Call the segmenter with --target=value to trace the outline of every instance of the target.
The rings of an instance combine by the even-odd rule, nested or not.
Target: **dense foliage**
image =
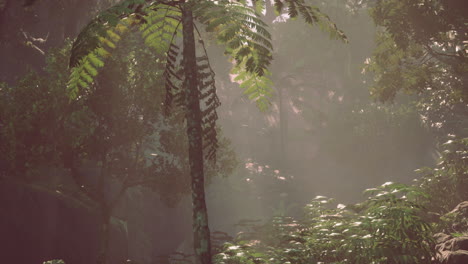
[[[26,188],[34,188],[46,192],[75,207],[84,207],[89,214],[101,215],[101,258],[105,258],[108,246],[110,225],[125,223],[125,219],[119,219],[113,210],[124,202],[128,188],[147,188],[157,192],[163,201],[170,206],[175,206],[190,190],[188,173],[187,140],[183,136],[184,124],[181,120],[181,112],[174,111],[174,115],[165,119],[162,102],[165,96],[160,89],[163,71],[146,71],[147,67],[158,69],[159,59],[153,56],[136,39],[129,38],[115,52],[117,56],[112,58],[92,87],[71,103],[66,92],[66,85],[69,73],[67,65],[71,47],[70,41],[64,47],[50,52],[45,75],[32,71],[21,79],[17,85],[2,84],[0,92],[0,141],[1,179],[11,183],[20,184]],[[227,139],[221,137],[219,141],[220,148],[217,161],[206,165],[207,182],[215,175],[229,175],[236,165],[236,158]]]
[[[463,1],[444,1],[438,0],[420,1],[399,1],[387,0],[377,2],[371,13],[376,24],[381,27],[377,39],[377,47],[370,62],[370,68],[375,74],[376,83],[372,89],[372,94],[383,101],[392,100],[398,91],[402,90],[412,93],[419,93],[425,90],[452,90],[453,95],[467,100],[466,82],[467,62],[466,43],[462,42],[466,39],[466,24],[467,10],[463,6]]]
[[[38,183],[42,183],[52,189],[60,185],[50,185],[51,171],[59,169],[69,169],[72,161],[78,167],[100,167],[101,156],[106,156],[109,172],[107,182],[117,179],[124,180],[127,174],[132,174],[134,178],[126,180],[129,186],[143,184],[154,187],[167,201],[177,201],[181,194],[188,192],[186,156],[183,151],[185,142],[181,134],[173,131],[183,131],[178,114],[164,122],[162,102],[164,98],[162,92],[154,87],[161,85],[162,71],[143,71],[150,66],[157,68],[158,60],[146,53],[137,42],[130,41],[115,52],[121,53],[114,58],[100,77],[99,82],[88,93],[81,95],[81,100],[71,104],[65,91],[68,74],[67,66],[70,49],[70,41],[64,48],[53,50],[47,58],[48,64],[45,76],[33,71],[24,76],[16,86],[2,85],[0,98],[1,102],[1,174],[6,178]],[[236,165],[232,151],[224,152],[229,143],[223,138],[221,142],[221,153],[218,164],[207,164],[210,177],[217,173],[227,174]],[[88,182],[91,193],[97,187]],[[81,175],[82,180],[89,180],[89,176]],[[65,181],[59,175],[55,181]],[[139,49],[137,54],[130,49]],[[219,167],[223,162],[227,167]]]
[[[333,199],[322,196],[318,196],[305,206],[303,216],[298,219],[282,215],[278,215],[264,225],[253,225],[238,236],[234,242],[226,243],[223,250],[216,257],[216,263],[232,264],[243,263],[289,263],[293,264],[308,263],[430,263],[435,254],[433,234],[441,231],[456,232],[446,225],[450,216],[440,217],[454,207],[459,202],[467,199],[468,177],[467,148],[467,139],[449,142],[437,168],[432,169],[426,168],[423,177],[411,185],[388,182],[375,188],[368,189],[364,192],[368,197],[364,202],[349,205],[339,204],[333,209]]]

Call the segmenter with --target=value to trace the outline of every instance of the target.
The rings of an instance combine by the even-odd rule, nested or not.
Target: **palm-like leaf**
[[[338,29],[335,23],[332,22],[328,15],[320,11],[319,7],[307,5],[304,0],[274,0],[275,11],[279,14],[281,14],[285,8],[290,17],[293,18],[300,16],[304,19],[307,24],[313,25],[317,25],[324,31],[329,33],[331,38],[341,40],[347,44],[348,40],[344,32]]]
[[[263,75],[272,59],[271,53],[272,53],[271,37],[267,30],[267,26],[260,18],[259,14],[249,7],[243,4],[234,2],[232,3],[215,3],[210,1],[206,1],[196,6],[194,13],[199,21],[206,25],[206,30],[215,32],[218,41],[226,46],[225,53],[231,56],[235,61],[237,66],[243,65],[246,71],[254,72],[261,76]]]
[[[99,68],[103,68],[105,58],[111,55],[111,49],[114,49],[121,38],[121,36],[128,32],[131,26],[142,21],[141,16],[141,9],[146,0],[126,0],[102,12],[94,19],[82,30],[73,44],[69,65],[71,69],[70,78],[67,87],[68,94],[71,99],[77,98],[81,87],[83,89],[88,88],[98,73]]]
[[[242,3],[226,3],[222,2],[218,3],[208,1],[196,6],[194,13],[198,20],[206,26],[206,30],[215,33],[218,42],[225,45],[225,54],[229,55],[233,60],[235,64],[232,73],[239,75],[235,80],[241,83],[241,88],[245,89],[244,93],[251,99],[256,102],[260,110],[266,110],[269,105],[270,99],[272,95],[271,83],[267,69],[272,59],[272,51],[271,36],[267,29],[267,25],[260,19],[260,15],[251,8]],[[257,10],[261,10],[260,2]]]
[[[77,98],[79,94],[80,88],[85,89],[93,82],[98,73],[99,68],[103,68],[105,58],[111,55],[111,49],[114,49],[121,38],[122,35],[126,33],[131,25],[139,20],[133,15],[120,20],[115,26],[100,26],[94,21],[88,25],[89,31],[87,32],[90,36],[86,41],[79,37],[74,46],[72,52],[72,56],[70,62],[72,68],[69,81],[67,86],[67,90],[70,98],[73,99]],[[86,49],[91,50],[87,54],[84,52]]]
[[[162,54],[167,52],[174,39],[175,34],[180,34],[179,27],[180,23],[181,11],[179,7],[156,3],[146,9],[148,14],[144,16],[145,23],[138,28],[141,31],[146,45],[154,48],[156,52]]]

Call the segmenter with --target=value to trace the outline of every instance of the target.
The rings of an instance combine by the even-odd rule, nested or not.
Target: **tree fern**
[[[146,45],[154,48],[157,53],[166,53],[168,57],[166,68],[166,79],[167,101],[171,102],[174,98],[180,98],[181,94],[174,96],[177,92],[175,81],[181,77],[174,73],[175,62],[171,56],[174,52],[174,40],[176,35],[180,35],[179,29],[181,14],[180,7],[174,2],[165,3],[157,1],[127,0],[103,13],[83,30],[87,37],[79,36],[73,48],[73,54],[70,65],[75,67],[71,74],[68,90],[71,98],[77,97],[79,89],[88,87],[104,64],[104,60],[115,46],[124,31],[128,30],[129,22],[141,24],[139,28]],[[253,98],[261,110],[267,110],[266,106],[272,95],[271,90],[265,86],[271,84],[265,75],[272,58],[271,36],[267,30],[267,26],[261,19],[259,13],[264,11],[265,5],[263,0],[252,1],[254,8],[248,7],[244,1],[236,2],[218,1],[201,1],[195,5],[193,12],[198,20],[206,26],[206,30],[216,33],[217,41],[225,45],[225,53],[231,57],[235,64],[233,73],[247,72],[237,79],[241,84],[249,98]],[[330,32],[330,37],[347,41],[346,37],[327,16],[316,7],[308,6],[304,0],[275,0],[275,8],[278,14],[286,10],[291,18],[302,16],[307,23],[313,25],[317,24],[323,31]],[[128,14],[134,14],[133,18]]]
[[[182,17],[180,2],[168,2],[137,0],[127,0],[102,13],[84,29],[75,42],[70,63],[73,68],[68,85],[68,92],[71,98],[77,98],[80,88],[87,89],[98,73],[99,68],[103,67],[105,58],[109,56],[122,36],[132,26],[137,24],[145,45],[154,48],[156,53],[166,54],[166,65],[164,73],[166,96],[165,105],[167,114],[172,105],[183,106],[185,96],[181,89],[185,78],[181,65],[180,49],[176,42],[181,35],[180,25]],[[204,25],[207,32],[213,32],[219,43],[225,45],[225,53],[231,57],[234,66],[231,73],[236,75],[235,80],[244,90],[244,94],[251,100],[255,102],[261,111],[267,111],[273,96],[272,82],[269,78],[270,74],[267,69],[272,59],[272,51],[271,36],[267,29],[267,25],[261,19],[259,14],[265,10],[265,2],[261,0],[252,1],[253,6],[248,6],[246,1],[233,2],[225,1],[199,1],[192,7],[195,18]],[[216,109],[220,104],[216,94],[213,71],[210,66],[205,50],[204,55],[198,57],[197,65],[199,78],[198,83],[201,101],[204,139],[207,157],[214,158],[217,145],[215,123],[217,118]],[[275,10],[279,14],[286,10],[291,18],[302,17],[309,24],[318,25],[324,30],[330,33],[331,37],[347,41],[346,37],[326,15],[317,8],[307,5],[304,0],[275,0]],[[204,51],[203,41],[201,45]]]
[[[203,54],[197,57],[197,84],[199,92],[200,107],[202,120],[203,140],[203,145],[205,158],[216,161],[216,151],[218,147],[216,124],[218,117],[216,109],[221,104],[217,96],[215,82],[215,74],[209,62],[204,45],[203,41],[199,41],[200,46],[198,50],[202,50]],[[182,86],[185,76],[181,66],[180,49],[176,44],[170,44],[167,54],[166,67],[164,74],[166,94],[165,106],[166,114],[169,114],[171,106],[175,106],[184,108],[185,96]]]
[[[240,82],[245,94],[256,103],[260,110],[268,109],[273,92],[269,73],[267,69],[272,59],[271,37],[259,14],[264,11],[265,5],[264,0],[253,0],[254,7],[248,6],[245,0],[231,2],[227,0],[213,1],[206,0],[188,1],[174,1],[126,0],[100,15],[97,19],[88,25],[79,36],[74,46],[70,65],[73,67],[68,86],[68,91],[71,98],[77,98],[80,88],[86,88],[92,83],[100,68],[104,66],[104,59],[110,55],[112,49],[130,26],[138,24],[144,42],[158,53],[166,55],[166,68],[164,73],[166,94],[166,110],[174,103],[185,107],[189,145],[189,159],[192,181],[194,248],[198,258],[197,263],[211,264],[209,232],[204,194],[203,156],[214,159],[217,147],[216,124],[217,116],[216,109],[220,104],[216,91],[213,72],[204,49],[203,41],[199,40],[199,50],[203,50],[203,54],[197,56],[194,35],[194,18],[202,23],[208,32],[214,32],[219,43],[225,45],[225,54],[230,56],[234,65],[232,73],[237,75],[235,80]],[[318,10],[305,4],[304,0],[275,0],[276,12],[281,13],[286,5],[291,18],[301,15],[308,24],[317,24],[337,38],[347,39],[328,18]],[[181,57],[177,39],[178,35],[182,37],[183,48]],[[182,35],[178,26],[182,21]]]

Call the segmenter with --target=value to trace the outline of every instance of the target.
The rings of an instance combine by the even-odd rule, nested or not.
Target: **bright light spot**
[[[391,185],[394,183],[392,182],[387,182],[385,183],[381,186],[386,186]]]

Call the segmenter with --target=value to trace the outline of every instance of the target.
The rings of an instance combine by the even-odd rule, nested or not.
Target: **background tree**
[[[466,39],[467,35],[466,26],[468,10],[462,0],[445,1],[435,0],[418,3],[411,1],[389,1],[377,1],[371,13],[375,23],[381,27],[377,39],[377,47],[369,61],[367,69],[373,73],[375,82],[371,88],[371,92],[375,98],[384,102],[393,100],[399,91],[419,95],[418,106],[426,122],[434,131],[438,131],[438,137],[445,137],[449,134],[465,137],[467,124],[462,117],[467,114],[467,80],[468,72]]]
[[[413,102],[420,115],[420,119],[434,135],[440,152],[440,162],[436,169],[425,168],[419,170],[421,174],[420,185],[434,197],[445,197],[440,201],[433,201],[425,205],[435,212],[444,213],[450,210],[461,200],[466,200],[466,193],[458,188],[465,188],[468,179],[466,173],[466,164],[463,157],[466,153],[467,124],[468,106],[467,101],[468,53],[466,40],[468,36],[466,29],[468,10],[466,4],[459,0],[442,1],[436,0],[417,3],[409,1],[378,1],[371,10],[371,14],[376,24],[381,26],[377,39],[377,46],[366,68],[373,74],[374,80],[371,87],[371,92],[375,98],[383,102],[392,102],[400,91],[413,95],[409,100]]]

